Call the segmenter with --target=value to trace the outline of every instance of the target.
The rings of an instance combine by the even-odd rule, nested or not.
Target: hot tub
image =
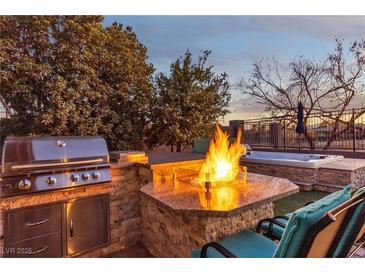
[[[299,167],[314,168],[327,163],[342,160],[344,157],[340,155],[333,155],[313,154],[291,153],[275,152],[255,151],[251,151],[246,155],[241,156],[241,160],[245,162],[252,163],[258,163],[275,165],[290,166]]]

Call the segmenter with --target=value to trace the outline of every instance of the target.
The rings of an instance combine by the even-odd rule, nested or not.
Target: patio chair
[[[347,257],[351,258],[352,257],[353,257],[360,248],[365,247],[365,224],[364,224],[359,234],[357,236],[354,245],[352,246],[356,247],[348,253]]]
[[[328,257],[343,256],[346,250],[352,246],[351,239],[359,235],[364,227],[365,215],[365,192],[359,194],[351,198],[350,188],[346,187],[341,191],[329,195],[316,202],[294,212],[290,218],[285,230],[282,238],[278,245],[272,240],[258,233],[249,230],[245,230],[217,242],[206,243],[201,250],[193,250],[192,257],[231,257],[254,258],[285,257]]]
[[[267,218],[263,219],[257,224],[256,231],[257,233],[261,233],[265,236],[271,239],[275,240],[279,240],[282,238],[283,234],[284,231],[290,217],[293,213],[294,212],[291,212],[284,215],[279,215],[272,218]],[[307,203],[303,206],[307,206],[310,204],[315,203],[312,201]]]
[[[198,154],[205,154],[208,152],[210,143],[210,139],[208,138],[197,138],[199,139],[195,139],[193,145],[193,153]],[[233,144],[236,140],[236,138],[229,138],[230,145],[231,144]],[[252,146],[250,145],[249,146],[252,150]],[[247,150],[247,145],[246,148]]]
[[[194,140],[193,149],[193,153],[200,154],[206,154],[208,152],[210,141],[208,138],[199,138]]]
[[[356,253],[358,249],[365,245],[365,218],[361,216],[365,211],[365,203],[363,203],[358,205],[358,206],[354,211],[350,220],[349,219],[349,224],[345,230],[342,238],[339,243],[338,247],[334,253],[334,257],[352,257]],[[363,187],[354,192],[353,199],[361,195],[364,197],[365,195],[365,187]],[[358,246],[351,252],[350,252],[353,245]],[[355,226],[355,231],[353,230]]]
[[[261,220],[258,224],[256,230],[256,232],[261,233],[265,236],[270,238],[274,240],[280,240],[282,237],[286,226],[290,217],[293,213],[289,213],[283,216],[276,216],[272,218],[269,218]],[[365,191],[365,187],[363,187],[358,189],[358,190],[354,192],[354,196],[358,195]],[[356,243],[362,243],[363,241],[362,242],[363,235],[359,235],[359,236],[356,241]],[[306,206],[313,203],[314,202],[309,202],[304,206]],[[365,231],[365,226],[364,229]]]

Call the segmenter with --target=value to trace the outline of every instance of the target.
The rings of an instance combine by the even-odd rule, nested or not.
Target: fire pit
[[[189,257],[193,249],[201,246],[208,241],[214,241],[235,233],[243,229],[254,228],[260,220],[264,218],[273,217],[273,201],[300,191],[296,185],[285,179],[262,175],[248,173],[245,167],[239,166],[239,159],[244,150],[240,143],[240,133],[235,143],[230,145],[226,134],[217,128],[215,137],[212,141],[205,161],[187,162],[181,162],[177,165],[163,165],[157,168],[152,167],[153,172],[152,181],[141,189],[142,241],[146,248],[156,257]]]
[[[206,180],[202,181],[200,180],[199,175],[200,171],[195,169],[187,168],[173,168],[169,177],[165,172],[159,173],[155,173],[153,184],[153,193],[158,194],[165,193],[170,190],[176,195],[180,195],[190,193],[196,193],[198,196],[198,200],[202,208],[214,211],[227,211],[236,208],[239,203],[240,194],[246,193],[248,189],[247,180],[247,169],[244,167],[239,167],[236,178],[226,182],[221,181],[217,184],[209,180],[211,174],[206,174]]]

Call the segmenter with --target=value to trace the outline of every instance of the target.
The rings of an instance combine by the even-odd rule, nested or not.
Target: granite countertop
[[[189,185],[179,182],[173,183],[172,181],[164,182],[151,182],[141,188],[141,192],[146,198],[154,200],[160,205],[168,208],[176,213],[200,216],[229,216],[237,214],[243,211],[293,194],[299,192],[299,187],[286,179],[258,174],[248,173],[248,181],[246,185],[234,187],[225,187],[211,190],[211,193],[207,194],[204,188],[199,189]]]
[[[147,165],[150,166],[164,164],[183,162],[188,161],[201,160],[205,159],[205,154],[198,154],[190,152],[158,152],[154,153],[150,153],[147,155],[149,159]],[[354,170],[365,167],[365,159],[344,158],[340,160],[320,165],[312,168],[314,169],[325,168],[329,169],[350,170]],[[241,160],[241,162],[244,166],[244,160]]]
[[[324,164],[319,166],[319,168],[333,169],[342,170],[346,170],[351,171],[356,170],[361,168],[365,168],[365,159],[357,159],[349,158],[345,158],[338,161],[336,161]]]
[[[150,166],[160,164],[164,164],[177,162],[181,162],[197,160],[201,160],[205,159],[205,154],[198,154],[190,152],[159,152],[155,153],[151,153],[147,155],[148,157],[148,165]]]

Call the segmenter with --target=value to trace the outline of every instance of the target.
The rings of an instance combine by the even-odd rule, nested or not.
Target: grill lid
[[[44,169],[65,167],[83,165],[101,164],[109,163],[109,156],[107,146],[105,141],[102,137],[88,136],[59,136],[55,137],[7,137],[4,143],[2,159],[2,172],[5,174],[9,173]]]

